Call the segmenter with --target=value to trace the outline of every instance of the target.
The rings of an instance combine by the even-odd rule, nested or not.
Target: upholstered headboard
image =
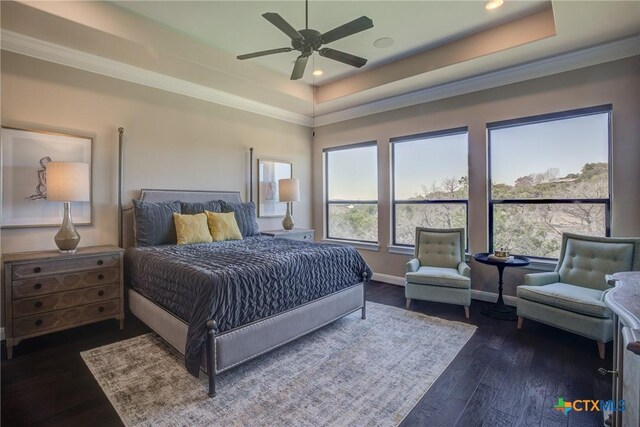
[[[205,202],[213,200],[220,200],[239,203],[241,200],[240,193],[235,191],[210,191],[188,190],[172,190],[150,189],[142,189],[138,200],[150,202],[177,201],[176,200],[187,202]],[[121,244],[126,249],[135,245],[134,230],[134,213],[132,207],[126,208],[122,208],[122,220],[121,229],[122,235]]]

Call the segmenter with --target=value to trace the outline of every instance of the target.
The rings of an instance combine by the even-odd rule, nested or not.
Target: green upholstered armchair
[[[623,271],[640,270],[640,238],[612,238],[585,236],[569,233],[563,233],[561,252],[555,271],[525,275],[524,284],[517,288],[517,301],[518,329],[522,329],[524,318],[534,320],[596,340],[600,356],[603,360],[605,356],[605,344],[613,338],[612,312],[604,303],[604,296],[610,288],[605,279],[605,275]]]
[[[415,246],[415,258],[407,263],[407,268],[405,289],[406,305],[409,309],[412,299],[416,299],[462,305],[465,309],[465,315],[469,319],[469,308],[471,300],[470,283],[470,269],[464,260],[465,252],[464,228],[446,229],[436,229],[417,227],[416,231]]]

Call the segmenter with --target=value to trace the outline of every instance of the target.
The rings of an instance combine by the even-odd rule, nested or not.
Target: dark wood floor
[[[514,322],[491,319],[479,314],[485,303],[472,301],[470,323],[479,327],[476,333],[404,421],[402,426],[581,426],[602,426],[602,420],[598,413],[572,411],[566,416],[552,409],[556,399],[608,399],[610,395],[610,382],[596,373],[597,368],[611,364],[611,344],[607,346],[608,360],[603,362],[598,358],[595,342],[532,321],[526,322],[524,331],[517,331]],[[146,333],[150,330],[133,316],[129,314],[124,332],[119,330],[116,321],[108,321],[25,341],[14,349],[14,358],[7,362],[4,342],[2,347],[1,386],[1,426],[22,426],[45,425],[60,426],[83,425],[102,426],[121,425],[119,418],[79,355],[82,351]],[[404,288],[373,282],[369,285],[368,300],[395,306],[404,306]],[[416,301],[411,309],[434,316],[457,321],[465,321],[462,307]]]

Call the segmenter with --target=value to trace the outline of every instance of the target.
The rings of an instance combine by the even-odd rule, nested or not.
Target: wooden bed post
[[[124,128],[119,126],[118,131],[118,156],[119,160],[118,183],[118,204],[119,208],[118,223],[118,231],[119,235],[118,237],[119,247],[123,247],[124,241],[123,218],[123,207],[122,203],[123,191],[123,176],[124,172],[123,161],[123,148]]]
[[[249,201],[253,203],[253,154],[254,148],[250,146],[249,151],[249,162],[250,166],[249,177]]]
[[[366,277],[366,273],[363,273],[363,282],[362,280],[363,286],[363,304],[361,314],[361,319],[364,320],[366,319],[366,287],[368,280]]]
[[[211,398],[215,397],[216,391],[215,377],[216,373],[215,335],[217,331],[217,324],[215,320],[210,320],[205,324],[208,330],[207,337],[206,350],[207,370],[209,386],[208,396]]]

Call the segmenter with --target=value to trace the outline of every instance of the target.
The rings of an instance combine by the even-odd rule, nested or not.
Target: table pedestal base
[[[492,318],[503,320],[515,321],[517,318],[517,314],[515,309],[506,305],[494,304],[490,306],[485,308],[481,312],[482,314]]]
[[[490,258],[491,254],[489,253],[479,253],[477,254],[473,255],[474,260],[482,264],[493,265],[498,269],[499,276],[498,285],[498,298],[496,303],[483,309],[482,314],[492,318],[513,321],[517,319],[517,313],[515,309],[504,304],[503,293],[503,272],[506,267],[524,267],[530,264],[530,260],[524,256],[515,255],[507,261],[495,261]]]

